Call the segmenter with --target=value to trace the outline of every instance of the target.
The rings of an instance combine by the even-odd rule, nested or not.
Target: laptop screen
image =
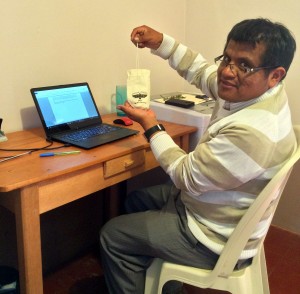
[[[36,102],[37,102],[45,124],[48,129],[55,126],[79,121],[89,119],[98,118],[99,115],[87,84],[78,84],[76,85],[69,85],[61,87],[33,89],[33,93],[36,98]]]

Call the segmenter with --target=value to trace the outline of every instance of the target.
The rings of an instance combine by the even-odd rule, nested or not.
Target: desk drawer
[[[120,173],[124,172],[141,165],[145,163],[145,150],[140,150],[123,156],[105,162],[104,165],[104,177],[107,178]]]

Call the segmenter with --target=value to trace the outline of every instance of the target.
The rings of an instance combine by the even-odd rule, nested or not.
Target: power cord
[[[58,149],[71,146],[70,144],[65,144],[60,146],[54,147],[50,147],[53,145],[53,141],[49,139],[46,139],[49,144],[43,147],[37,148],[32,148],[14,149],[10,149],[0,148],[0,151],[5,151],[20,152],[24,151],[25,152],[20,154],[8,156],[0,156],[1,159],[2,157],[2,160],[0,160],[0,163],[5,161],[19,157],[25,155],[30,154],[37,151],[44,150],[51,150]]]

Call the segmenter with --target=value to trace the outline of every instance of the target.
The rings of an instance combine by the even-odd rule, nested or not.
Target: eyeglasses
[[[269,69],[278,67],[279,66],[275,66],[255,67],[250,67],[248,66],[243,62],[237,65],[232,63],[230,63],[229,58],[223,55],[217,56],[214,60],[217,66],[225,68],[225,67],[229,66],[231,71],[234,75],[239,74],[247,74],[256,72],[262,69]],[[234,69],[235,67],[235,72],[233,71]]]

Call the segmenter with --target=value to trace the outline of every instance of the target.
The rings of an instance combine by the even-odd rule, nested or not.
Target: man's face
[[[240,43],[230,40],[224,52],[224,57],[228,60],[230,64],[234,64],[234,66],[219,66],[217,73],[218,73],[218,95],[226,101],[235,102],[247,101],[258,97],[264,93],[273,86],[270,81],[270,75],[265,74],[264,70],[261,70],[248,73],[244,73],[238,70],[238,69],[235,65],[243,64],[252,68],[261,66],[261,58],[265,50],[265,44],[257,44],[255,48],[250,44],[246,43]]]

